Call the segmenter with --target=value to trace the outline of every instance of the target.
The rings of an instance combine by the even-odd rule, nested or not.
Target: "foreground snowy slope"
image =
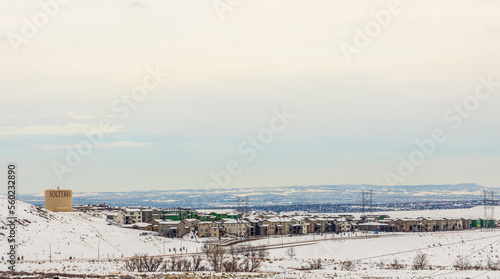
[[[167,254],[169,249],[181,248],[179,240],[166,239],[150,235],[141,236],[141,231],[120,228],[115,226],[108,225],[104,219],[90,216],[79,213],[53,213],[18,200],[18,208],[17,213],[19,222],[17,235],[19,244],[18,255],[23,256],[25,260],[48,260],[51,252],[52,260],[69,259],[69,257],[80,259],[85,258],[114,258],[131,256],[138,254],[158,255],[163,254],[164,241]],[[6,219],[7,200],[5,196],[0,195],[0,208],[5,209],[0,211],[0,247],[1,251],[7,251],[7,239]],[[191,242],[183,242],[183,247],[187,248],[188,252],[195,251],[199,244]]]

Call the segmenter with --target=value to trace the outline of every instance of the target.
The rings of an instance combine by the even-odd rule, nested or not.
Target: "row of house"
[[[195,210],[180,208],[163,209],[153,208],[131,207],[126,207],[107,214],[107,219],[112,222],[122,225],[131,225],[139,223],[148,223],[154,220],[175,221],[181,221],[187,219],[196,219],[202,221],[217,221],[223,219],[239,219],[243,215],[233,210]]]
[[[393,219],[386,215],[376,216],[364,216],[360,218],[347,214],[334,215],[328,214],[260,214],[256,213],[244,216],[233,210],[193,210],[180,208],[170,209],[130,208],[122,208],[116,212],[106,215],[109,220],[126,228],[154,231],[165,237],[181,237],[189,233],[194,233],[199,237],[219,238],[224,236],[247,237],[259,237],[275,235],[296,235],[351,232],[360,230],[365,231],[416,232],[433,231],[452,231],[495,226],[495,221],[474,220],[461,218],[407,218]]]
[[[421,232],[444,231],[449,231],[466,230],[475,228],[488,227],[490,228],[495,227],[495,220],[490,220],[486,221],[480,219],[476,220],[461,218],[408,218],[394,219],[388,218],[377,221],[366,222],[358,224],[358,228],[366,230],[394,231],[401,232]]]
[[[275,216],[272,218],[249,216],[244,218],[222,218],[216,221],[202,221],[198,219],[186,219],[178,221],[157,219],[147,222],[143,222],[123,225],[122,227],[136,229],[152,231],[158,231],[159,235],[167,237],[181,237],[191,232],[195,233],[199,237],[208,237],[217,238],[225,236],[244,237],[252,237],[276,235],[289,235],[287,234],[300,235],[315,233],[338,232],[344,232],[353,231],[355,227],[355,222],[344,217],[318,218],[298,216],[288,217],[281,217]]]

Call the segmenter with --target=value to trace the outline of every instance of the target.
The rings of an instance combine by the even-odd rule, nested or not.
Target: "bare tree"
[[[309,266],[311,270],[316,270],[321,269],[323,268],[323,264],[321,259],[316,259],[309,262]]]
[[[162,266],[163,262],[163,258],[157,257],[148,257],[145,253],[144,255],[136,254],[135,256],[125,261],[125,266],[128,271],[147,272],[155,272],[159,270]]]
[[[391,268],[394,269],[403,269],[404,266],[401,264],[400,264],[398,259],[396,258],[395,257],[393,261],[390,265]]]
[[[468,270],[472,268],[472,266],[470,262],[470,259],[466,256],[461,255],[459,256],[458,256],[457,260],[454,265],[455,268],[459,270]]]
[[[133,257],[129,259],[125,260],[125,267],[127,270],[128,271],[133,272],[137,270],[139,268],[140,262],[139,258],[136,256]]]
[[[500,263],[498,261],[494,261],[491,257],[492,256],[488,256],[486,264],[486,269],[494,271],[500,270]]]
[[[209,245],[205,244],[202,248],[202,250],[205,254],[207,259],[211,266],[214,271],[218,272],[222,271],[223,263],[226,257],[227,252],[225,248],[223,246],[217,245]]]
[[[429,264],[428,259],[426,254],[421,253],[416,255],[413,260],[413,268],[416,270],[422,270],[427,268],[428,264]]]
[[[292,259],[296,256],[296,252],[295,248],[291,247],[287,249],[286,252],[287,256],[291,259]]]
[[[204,269],[204,267],[202,265],[202,258],[200,256],[194,255],[192,261],[192,270],[195,271],[203,271]]]
[[[258,270],[261,265],[269,255],[269,251],[262,249],[260,249],[251,245],[247,245],[249,246],[246,246],[246,251],[244,252],[247,259],[247,261],[242,263],[245,267],[245,271],[250,272],[254,272]]]
[[[342,264],[342,268],[347,271],[353,271],[356,267],[356,266],[355,262],[351,261],[344,261]]]
[[[383,269],[385,267],[385,263],[384,260],[381,259],[377,264],[377,266],[379,269]]]
[[[230,257],[234,257],[233,258],[237,256],[239,254],[239,250],[237,246],[233,245],[234,246],[230,246],[228,250],[228,254],[232,256]]]

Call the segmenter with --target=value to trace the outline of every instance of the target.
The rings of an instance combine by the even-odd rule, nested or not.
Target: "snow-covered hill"
[[[23,256],[25,260],[48,260],[50,249],[53,260],[76,258],[98,258],[98,249],[100,258],[114,258],[131,256],[138,254],[158,255],[163,254],[163,246],[165,241],[166,250],[175,248],[180,249],[180,240],[166,239],[150,235],[141,236],[142,231],[124,229],[109,225],[103,218],[89,216],[78,212],[66,213],[56,213],[19,201],[17,209],[18,225],[17,237],[19,242],[18,255]],[[1,251],[7,251],[7,230],[6,226],[7,206],[7,197],[0,195],[0,247]],[[185,241],[182,246],[193,252],[200,244]]]

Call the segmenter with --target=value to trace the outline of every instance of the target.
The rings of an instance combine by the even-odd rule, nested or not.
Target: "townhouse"
[[[184,220],[182,221],[163,221],[159,222],[159,235],[162,236],[172,238],[178,238],[182,237],[190,232],[190,228]]]
[[[225,235],[229,235],[239,237],[243,237],[247,236],[249,232],[250,222],[240,219],[235,219],[225,218],[227,219],[222,219],[216,223],[220,224],[219,225],[223,230]]]
[[[220,224],[213,222],[207,221],[203,221],[205,222],[199,222],[198,225],[198,237],[208,237],[217,238],[222,237],[224,231]]]

